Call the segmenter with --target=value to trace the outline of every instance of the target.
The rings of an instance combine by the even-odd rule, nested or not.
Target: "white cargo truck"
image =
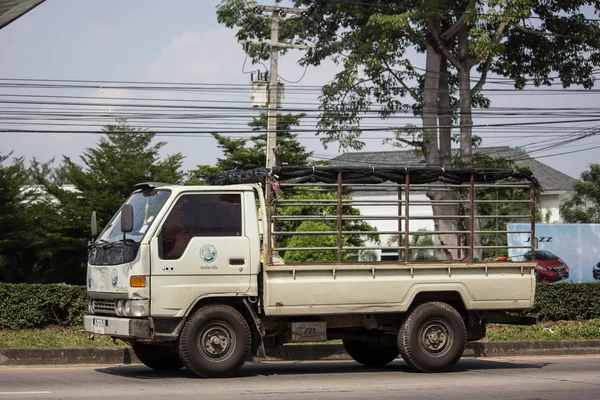
[[[534,261],[515,262],[505,257],[482,257],[491,251],[500,254],[508,248],[505,241],[481,240],[487,235],[506,238],[506,228],[497,221],[530,221],[530,235],[534,237],[535,179],[528,170],[497,169],[381,168],[344,168],[330,167],[279,167],[272,170],[237,171],[213,179],[217,184],[206,186],[185,186],[145,183],[135,186],[133,193],[96,239],[90,242],[87,278],[89,305],[84,321],[85,331],[128,341],[139,359],[150,368],[170,370],[184,367],[200,377],[223,377],[235,373],[250,356],[265,356],[265,349],[291,342],[318,342],[341,338],[348,354],[359,363],[371,366],[385,365],[400,356],[414,369],[425,372],[444,371],[456,363],[463,354],[466,342],[484,338],[487,323],[531,324],[536,319],[520,316],[533,305],[535,289]],[[387,207],[389,214],[358,215],[359,190],[397,192],[397,200],[377,200],[377,196],[369,196],[369,208]],[[357,230],[348,221],[396,220],[398,229],[381,232]],[[519,213],[478,214],[479,209],[494,210],[489,204],[507,204],[507,199],[482,194],[505,192],[511,188],[511,210],[525,209]],[[428,207],[438,207],[432,215],[411,216],[411,207],[425,207],[410,202],[411,193],[429,193]],[[395,251],[397,260],[359,261],[360,251]],[[431,232],[410,230],[414,218],[447,222]],[[422,248],[413,237],[427,235],[433,238],[426,250],[435,257],[414,257]],[[301,262],[288,262],[293,252],[305,254]],[[382,246],[384,234],[396,242]],[[301,225],[305,221],[316,221],[320,224]],[[523,197],[514,197],[514,191],[522,191]]]

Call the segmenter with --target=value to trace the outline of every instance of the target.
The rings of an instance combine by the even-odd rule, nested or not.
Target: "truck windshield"
[[[143,237],[170,195],[170,191],[166,190],[155,190],[150,193],[136,192],[124,203],[133,205],[134,221],[134,227],[132,232],[127,233],[127,238],[139,243]],[[121,228],[121,210],[119,210],[98,238],[97,242],[110,243],[122,239],[123,235]]]

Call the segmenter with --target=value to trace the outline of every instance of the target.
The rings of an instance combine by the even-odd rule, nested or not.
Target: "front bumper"
[[[149,318],[125,318],[90,315],[84,315],[83,322],[84,331],[91,333],[126,338],[147,339],[151,339],[151,326]]]

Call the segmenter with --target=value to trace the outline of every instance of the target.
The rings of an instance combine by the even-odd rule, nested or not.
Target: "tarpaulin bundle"
[[[257,168],[259,169],[245,170],[239,170],[237,169],[214,174],[206,178],[206,182],[210,185],[225,185],[251,183],[264,183],[271,173],[270,169],[264,168]]]
[[[421,166],[423,167],[362,167],[340,166],[280,166],[271,170],[264,168],[246,171],[236,170],[216,174],[208,178],[207,182],[212,185],[220,185],[263,182],[271,176],[281,183],[338,183],[338,173],[342,173],[342,183],[372,184],[390,182],[405,184],[408,176],[410,184],[424,184],[438,182],[452,184],[469,183],[473,174],[474,181],[478,183],[492,183],[510,178],[532,182],[539,187],[538,181],[529,169],[513,168],[446,168]]]

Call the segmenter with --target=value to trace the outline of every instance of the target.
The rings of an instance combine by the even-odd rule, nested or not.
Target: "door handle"
[[[229,260],[229,264],[232,265],[245,265],[245,259],[241,258],[230,258]]]

